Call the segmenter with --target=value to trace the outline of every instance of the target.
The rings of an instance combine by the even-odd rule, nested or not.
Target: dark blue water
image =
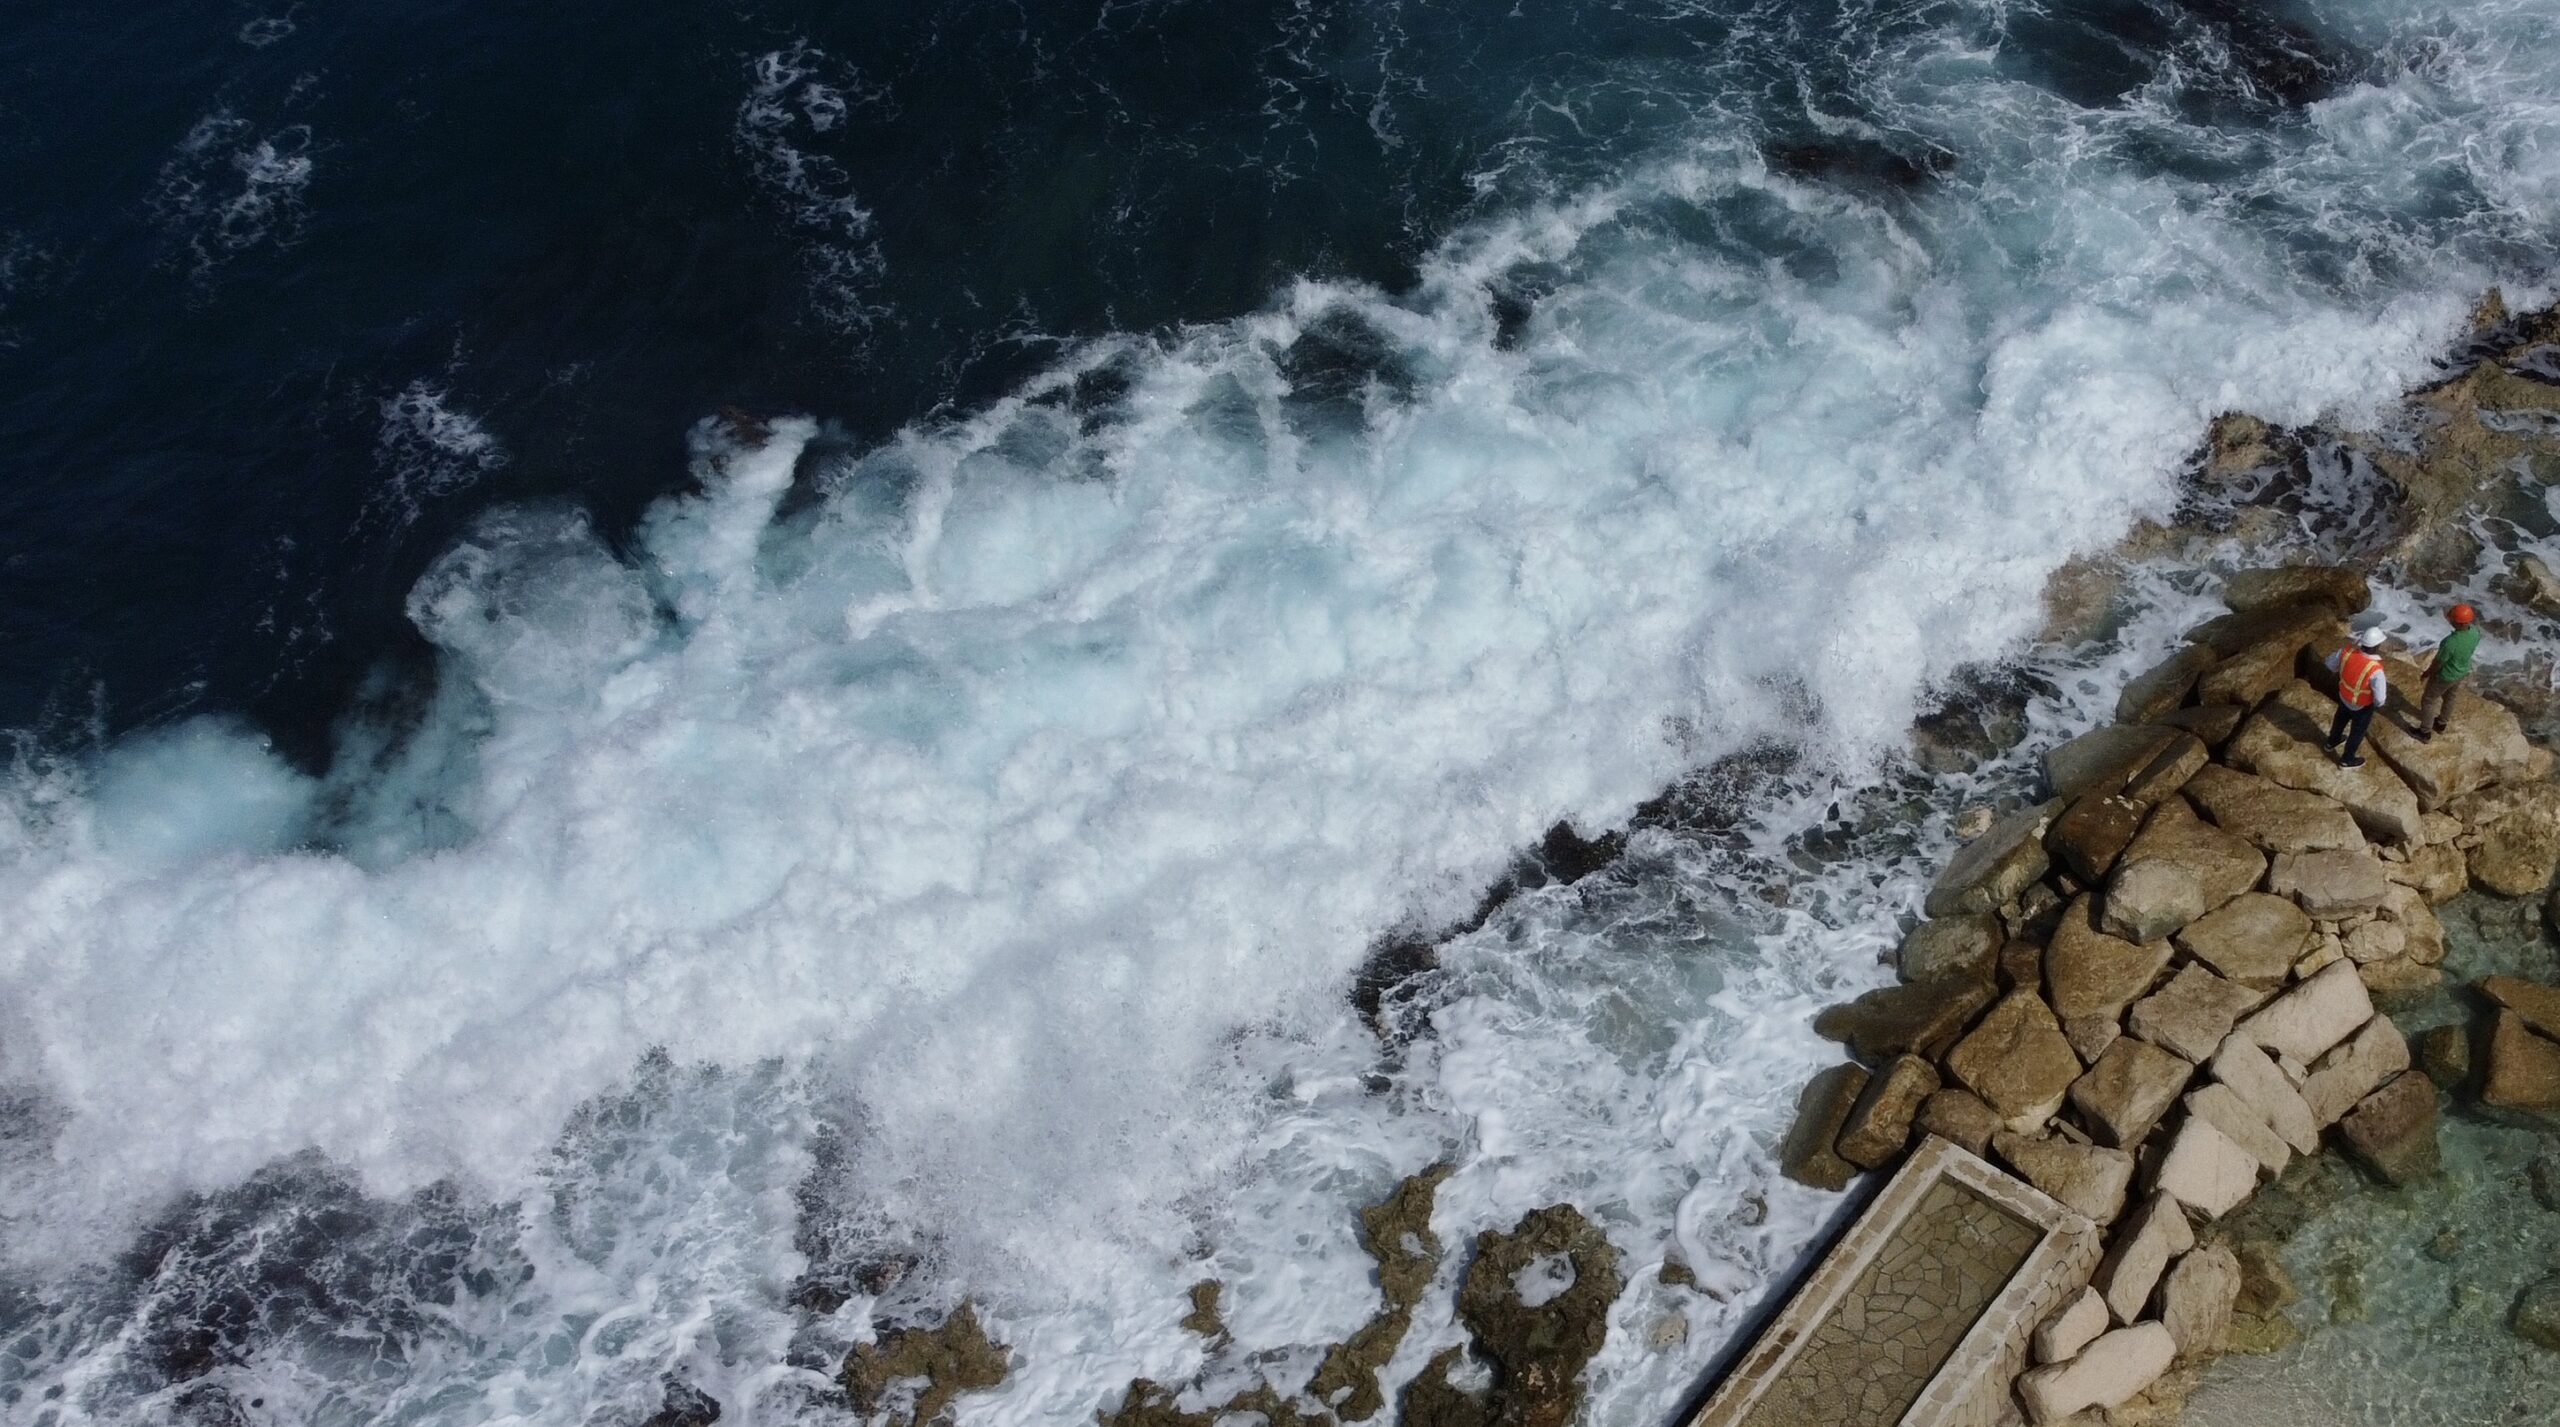
[[[1453,0],[869,5],[30,4],[0,21],[0,724],[60,743],[207,709],[246,713],[313,763],[333,713],[366,670],[420,654],[399,602],[426,562],[491,502],[565,494],[617,531],[683,477],[681,434],[715,411],[816,413],[856,443],[987,398],[1096,332],[1152,331],[1252,310],[1295,276],[1348,276],[1394,287],[1462,211],[1584,181],[1720,103],[1763,115],[1775,159],[1848,184],[1914,184],[1953,159],[1919,135],[1840,141],[1804,116],[1859,110],[1844,29],[1881,45],[1930,15],[1843,16],[1835,7],[1536,0],[1499,10]],[[2234,1],[2098,0],[2015,17],[2020,72],[2081,104],[2114,103],[2185,47],[2238,35],[2240,63],[2200,73],[2193,100],[2276,113],[2325,87],[2345,65],[2278,12]],[[1826,47],[1770,48],[1772,25]]]

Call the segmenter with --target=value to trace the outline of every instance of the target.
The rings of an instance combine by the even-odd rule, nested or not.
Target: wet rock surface
[[[960,1395],[999,1387],[1009,1374],[1010,1350],[988,1337],[972,1304],[964,1302],[940,1326],[897,1330],[874,1343],[857,1346],[844,1362],[839,1378],[857,1413],[870,1418],[883,1412],[894,1389],[905,1383],[916,1384],[912,1404],[905,1412],[890,1412],[880,1418],[891,1427],[930,1427],[948,1420]]]

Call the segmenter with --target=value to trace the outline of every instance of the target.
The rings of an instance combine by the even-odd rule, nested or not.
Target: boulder
[[[2214,764],[2199,771],[2182,790],[2212,823],[2270,853],[2364,848],[2367,842],[2345,806],[2321,794],[2287,787],[2264,778]]]
[[[2109,1045],[2069,1090],[2069,1099],[2082,1122],[2101,1143],[2122,1148],[2138,1146],[2189,1083],[2195,1068],[2180,1057],[2140,1040],[2122,1037]]]
[[[2365,577],[2344,567],[2324,565],[2297,565],[2281,567],[2248,569],[2237,572],[2226,582],[2224,597],[2227,608],[2241,613],[2290,606],[2318,606],[2341,620],[2364,610],[2372,603]]]
[[[1924,1100],[1939,1088],[1939,1077],[1933,1065],[1915,1055],[1899,1055],[1868,1083],[1845,1121],[1835,1144],[1839,1156],[1865,1169],[1881,1169],[1899,1157],[1909,1141],[1916,1113]]]
[[[2123,1035],[2119,1019],[2110,1015],[2093,1015],[2062,1020],[2063,1033],[2082,1065],[2092,1065]]]
[[[2042,838],[2062,806],[2057,802],[2023,809],[1997,821],[1986,833],[1961,847],[1940,873],[1925,901],[1926,914],[1933,918],[1995,912],[2045,875],[2051,864]]]
[[[2512,1331],[2523,1341],[2560,1354],[2560,1274],[2555,1274],[2527,1287],[2517,1299],[2511,1320]]]
[[[2545,985],[2510,975],[2494,974],[2476,981],[2476,989],[2492,1002],[2514,1013],[2530,1028],[2547,1037],[2560,1040],[2560,987]]]
[[[2129,681],[2121,693],[2114,713],[2117,724],[2138,725],[2152,722],[2178,711],[2202,674],[2211,669],[2218,658],[2208,647],[2189,644],[2160,664]]]
[[[2161,1288],[2161,1322],[2177,1345],[2181,1357],[2194,1358],[2215,1352],[2229,1324],[2242,1282],[2238,1256],[2228,1246],[2219,1243],[2202,1246],[2182,1257],[2171,1267]]]
[[[2040,881],[2028,888],[2013,902],[2003,906],[2000,913],[2003,925],[2012,940],[2025,940],[2041,945],[2051,934],[2069,900],[2049,882]]]
[[[2247,716],[2249,709],[2239,705],[2221,704],[2183,708],[2155,720],[2163,726],[2177,728],[2195,735],[2211,749],[2218,751],[2227,743]]]
[[[1813,1077],[1799,1094],[1796,1119],[1779,1151],[1780,1169],[1788,1178],[1815,1188],[1836,1191],[1845,1188],[1857,1174],[1857,1167],[1835,1152],[1835,1144],[1839,1133],[1871,1077],[1864,1067],[1852,1063],[1835,1066]]]
[[[2199,679],[2195,696],[2204,704],[2254,704],[2293,680],[2306,655],[2335,648],[2344,642],[2349,631],[2343,621],[2326,617],[2308,621],[2229,655]]]
[[[2405,958],[2357,965],[2358,973],[2378,1006],[2404,1010],[2418,1005],[2438,990],[2445,978],[2440,968],[2420,965]]]
[[[2385,875],[2398,884],[2406,886],[2420,893],[2430,905],[2440,905],[2468,890],[2470,883],[2469,863],[2463,851],[2449,842],[2411,849],[2404,861],[2385,864]]]
[[[2383,871],[2384,864],[2370,853],[2359,849],[2277,854],[2267,877],[2268,891],[2292,899],[2314,920],[2337,921],[2378,910],[2387,898],[2390,884]]]
[[[2122,795],[2084,795],[2057,820],[2047,837],[2048,852],[2074,876],[2090,886],[2102,880],[2139,831],[2147,812],[2144,806]]]
[[[2432,810],[2476,789],[2527,778],[2532,749],[2516,716],[2502,704],[2474,693],[2458,697],[2445,731],[2422,743],[2404,728],[2394,712],[2407,716],[2414,727],[2416,702],[2424,686],[2422,674],[2411,668],[2411,682],[2403,688],[2399,669],[2390,672],[2396,709],[2377,716],[2369,732],[2368,746],[2386,760],[2417,797],[2422,809]]]
[[[2177,1129],[2153,1176],[2153,1189],[2207,1219],[2218,1219],[2243,1205],[2257,1188],[2260,1162],[2206,1119],[2189,1118]]]
[[[2385,1182],[2399,1186],[2433,1175],[2439,1167],[2436,1088],[2426,1075],[2402,1073],[2366,1097],[2339,1122],[2340,1137],[2349,1153]]]
[[[2271,643],[2301,645],[2312,643],[2343,622],[2334,612],[2315,606],[2293,605],[2233,613],[2211,619],[2191,628],[2184,637],[2186,642],[2211,648],[2219,657],[2228,658],[2254,647]]]
[[[1998,994],[1987,981],[1951,980],[1879,988],[1843,1005],[1827,1008],[1813,1021],[1817,1034],[1847,1045],[1860,1060],[1879,1064],[1904,1053],[1931,1054],[1951,1042]]]
[[[2420,1033],[2412,1042],[2413,1055],[2418,1066],[2435,1085],[2449,1091],[2458,1089],[2471,1076],[2471,1037],[2467,1028],[2457,1023],[2432,1027]]]
[[[2179,731],[2147,724],[2110,724],[2047,749],[2042,758],[2048,790],[2056,799],[2075,799],[2091,793],[2113,793],[2181,735]]]
[[[2170,943],[2159,939],[2140,944],[2118,938],[2098,928],[2096,900],[2085,895],[2072,901],[2054,932],[2044,956],[2044,989],[2057,1015],[2066,1020],[2103,1016],[2112,1019],[2148,990],[2166,968],[2173,954]]]
[[[2290,788],[2322,794],[2344,806],[2370,839],[2395,844],[2412,842],[2420,834],[2422,813],[2415,795],[2381,759],[2368,759],[2360,769],[2342,769],[2322,747],[2335,702],[2297,679],[2283,686],[2248,719],[2226,747],[2225,758],[2232,766]]]
[[[2234,1032],[2206,1067],[2216,1082],[2231,1089],[2261,1120],[2267,1123],[2297,1154],[2313,1154],[2319,1147],[2320,1126],[2296,1084],[2243,1030]]]
[[[1996,971],[1998,953],[2006,935],[1998,919],[1990,914],[1968,914],[1922,922],[1903,938],[1896,959],[1905,982],[1920,983],[1948,980],[1991,981]]]
[[[2127,1151],[2077,1143],[2056,1137],[2033,1137],[2003,1131],[1992,1139],[1992,1150],[2032,1186],[2099,1225],[2110,1224],[2121,1212],[2135,1172],[2134,1157]]]
[[[1946,1057],[1945,1068],[1958,1083],[1977,1094],[2012,1128],[2034,1128],[2057,1111],[2082,1068],[2052,1011],[2038,995],[2014,991],[2000,1001]]]
[[[2469,879],[2474,885],[2498,895],[2514,897],[2540,896],[2552,888],[2560,869],[2560,783],[2527,783],[2513,810],[2480,828],[2479,842],[2468,850]]]
[[[2338,1121],[2360,1101],[2411,1065],[2407,1042],[2388,1017],[2376,1015],[2352,1037],[2314,1062],[2302,1085],[2301,1094],[2317,1122],[2325,1127]]]
[[[2043,985],[2042,963],[2044,954],[2043,946],[2033,941],[2014,939],[2004,944],[2001,950],[1998,968],[1999,983],[2004,990],[2023,989],[2040,992]]]
[[[2267,872],[2266,858],[2244,840],[2204,822],[2182,798],[2163,801],[2119,860],[2109,880],[2100,923],[2108,933],[2135,942],[2157,941],[2257,886]]]
[[[2421,966],[2434,966],[2442,963],[2447,947],[2445,931],[2441,921],[2421,892],[2410,886],[2394,883],[2387,893],[2381,916],[2400,930],[2405,956]]]
[[[2495,1014],[2488,1040],[2481,1096],[2482,1103],[2496,1108],[2541,1111],[2560,1109],[2560,1043],[2535,1034],[2516,1013],[2501,1007]]]
[[[2126,781],[2120,795],[2144,807],[2153,806],[2182,790],[2193,775],[2210,765],[2210,749],[2199,739],[2182,731],[2164,749]]]
[[[2018,1380],[2017,1393],[2030,1421],[2038,1427],[2062,1421],[2089,1408],[2111,1408],[2135,1396],[2166,1372],[2176,1356],[2176,1345],[2167,1329],[2155,1321],[2111,1331],[2092,1342],[2070,1361],[2032,1369]]]
[[[2091,1281],[2117,1324],[2131,1323],[2139,1318],[2168,1263],[2194,1247],[2194,1233],[2182,1207],[2165,1195],[2154,1194],[2137,1207],[2113,1236]]]
[[[2001,1129],[2001,1117],[1977,1096],[1966,1090],[1951,1087],[1938,1090],[1923,1102],[1916,1118],[1917,1128],[1924,1133],[1938,1136],[1978,1156],[1986,1154],[1992,1136]]]
[[[2199,964],[2185,965],[2157,991],[2134,1004],[2125,1023],[2129,1033],[2197,1064],[2209,1059],[2242,1016],[2257,1008],[2266,998],[2265,992],[2222,978]]]
[[[2403,958],[2408,952],[2407,935],[2399,926],[2389,921],[2377,919],[2351,928],[2342,939],[2346,958],[2361,966]]]
[[[2035,1363],[2044,1364],[2068,1361],[2108,1329],[2111,1320],[2104,1301],[2093,1287],[2084,1286],[2048,1317],[2032,1334],[2030,1345]]]
[[[2281,1174],[2294,1153],[2282,1138],[2226,1085],[2216,1083],[2186,1095],[2184,1103],[2189,1115],[2207,1120],[2256,1159],[2271,1179]]]
[[[2268,987],[2281,985],[2314,936],[2310,917],[2289,899],[2253,892],[2238,897],[2176,933],[2175,945],[2226,978],[2241,984]]]
[[[2238,1030],[2258,1045],[2307,1065],[2373,1018],[2373,1008],[2367,991],[2351,965],[2342,961],[2332,965],[2288,991],[2242,1023]]]

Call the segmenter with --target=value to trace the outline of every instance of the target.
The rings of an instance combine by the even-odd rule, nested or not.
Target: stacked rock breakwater
[[[2352,571],[2310,566],[2242,572],[2225,587],[2230,612],[2191,630],[2179,652],[2123,689],[2114,723],[2044,753],[2047,800],[1997,819],[1948,862],[1898,953],[1901,982],[1824,1013],[1815,1026],[1853,1056],[1810,1082],[1780,1157],[1790,1177],[1837,1189],[1934,1135],[1992,1161],[2101,1228],[2104,1257],[2033,1335],[2013,1403],[2033,1423],[2106,1420],[2171,1373],[2233,1347],[2249,1257],[2215,1228],[2301,1157],[2334,1145],[2383,1182],[2409,1184],[2436,1172],[2440,1085],[2470,1088],[2492,1113],[2560,1111],[2560,990],[2505,976],[2483,980],[2480,1035],[2449,1027],[2419,1058],[2381,1009],[2437,989],[2447,940],[2434,908],[2473,887],[2511,898],[2548,893],[2560,868],[2560,784],[2509,708],[2482,696],[2462,699],[2446,732],[2421,742],[2395,707],[2375,721],[2364,767],[2342,769],[2322,747],[2335,697],[2325,662],[2370,594]],[[2393,686],[2416,691],[2422,671],[2393,654]],[[2165,1388],[2144,1399],[2156,1422]]]

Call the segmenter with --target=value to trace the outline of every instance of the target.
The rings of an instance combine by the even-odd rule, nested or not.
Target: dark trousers
[[[2336,711],[2325,746],[2336,745],[2343,736],[2345,742],[2340,754],[2342,759],[2356,759],[2376,711],[2375,705],[2352,709],[2341,703]]]

